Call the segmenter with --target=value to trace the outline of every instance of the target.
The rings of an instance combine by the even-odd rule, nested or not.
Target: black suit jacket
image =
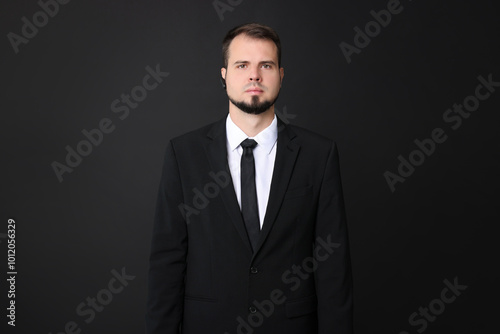
[[[257,249],[253,254],[235,193],[227,162],[226,133],[226,117],[214,123],[173,139],[167,145],[155,216],[150,261],[146,325],[148,334],[225,334],[229,333],[290,334],[352,334],[352,282],[347,231],[336,144],[332,140],[302,128],[287,124],[278,118],[278,136],[276,157],[267,209]]]

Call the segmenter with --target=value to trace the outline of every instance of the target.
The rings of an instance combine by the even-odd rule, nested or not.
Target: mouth
[[[251,88],[244,91],[252,95],[255,95],[263,93],[263,90],[262,90],[258,88]]]

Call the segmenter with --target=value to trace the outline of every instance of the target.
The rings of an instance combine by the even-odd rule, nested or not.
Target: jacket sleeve
[[[186,268],[187,240],[187,226],[179,207],[183,200],[183,195],[179,170],[172,141],[167,146],[157,200],[152,237],[152,242],[149,262],[148,285],[148,294],[146,316],[146,334],[178,334],[182,323],[184,295],[184,279]]]
[[[314,249],[314,255],[318,264],[315,279],[318,302],[318,334],[353,334],[353,308],[352,279],[348,235],[344,203],[341,182],[338,153],[336,143],[332,142],[320,190],[316,224],[316,239]]]

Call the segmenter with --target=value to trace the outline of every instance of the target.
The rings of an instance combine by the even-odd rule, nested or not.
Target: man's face
[[[250,38],[242,34],[234,38],[229,47],[228,65],[227,69],[221,68],[221,74],[226,82],[226,89],[230,102],[241,110],[251,114],[259,114],[268,110],[273,105],[277,98],[279,93],[284,73],[284,69],[278,67],[277,48],[273,41],[260,39]]]

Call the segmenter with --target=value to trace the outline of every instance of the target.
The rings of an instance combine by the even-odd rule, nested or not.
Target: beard
[[[268,110],[273,106],[279,95],[279,91],[276,96],[273,100],[268,100],[260,101],[260,96],[252,96],[250,104],[244,101],[237,101],[232,98],[228,95],[229,100],[238,108],[244,112],[250,114],[258,115]]]

